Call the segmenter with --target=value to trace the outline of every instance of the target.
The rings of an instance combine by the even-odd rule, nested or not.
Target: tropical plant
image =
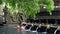
[[[52,12],[51,12],[54,8],[54,1],[52,0],[0,0],[0,4],[5,6],[9,9],[7,9],[10,16],[13,16],[17,14],[17,13],[21,14],[26,18],[30,18],[28,17],[35,18],[36,16],[36,14],[40,12],[40,10],[43,6],[46,7],[48,13],[49,12],[51,16],[52,14]],[[16,12],[16,14],[13,13]]]

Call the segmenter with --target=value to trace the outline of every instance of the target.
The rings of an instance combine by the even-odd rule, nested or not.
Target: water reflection
[[[4,27],[0,27],[0,34],[46,34],[46,32],[38,32],[26,31],[21,31],[16,29],[16,28],[8,26],[2,26]],[[51,34],[52,32],[52,30],[48,30],[50,31]],[[57,28],[52,28],[54,30]],[[60,32],[60,31],[59,30],[59,32]],[[48,32],[48,34],[49,34],[49,33]]]
[[[25,31],[21,32],[20,30],[20,34],[48,34],[45,32],[46,33],[42,32],[37,32]]]

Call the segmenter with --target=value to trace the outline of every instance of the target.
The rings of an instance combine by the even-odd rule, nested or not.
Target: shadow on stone
[[[32,31],[36,31],[36,30],[38,26],[37,25],[33,25],[30,30]]]
[[[40,26],[42,27],[38,27],[37,32],[46,32],[47,27],[45,26]]]
[[[54,33],[57,28],[53,27],[49,27],[51,28],[47,29],[47,34],[54,34]]]
[[[60,30],[57,30],[56,34],[60,34]]]
[[[29,28],[33,25],[27,25],[25,28],[26,30],[31,29]]]

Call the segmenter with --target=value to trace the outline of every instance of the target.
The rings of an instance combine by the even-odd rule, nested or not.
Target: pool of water
[[[5,26],[0,26],[0,34],[46,34],[46,33],[39,32],[35,32],[27,31],[23,31],[17,30],[17,27],[16,29],[14,25],[7,25]],[[47,34],[49,34],[53,32],[51,32]],[[60,31],[59,30],[59,32],[60,32]]]
[[[40,33],[28,31],[20,31],[15,28],[8,26],[0,26],[0,34],[43,34],[45,33]]]

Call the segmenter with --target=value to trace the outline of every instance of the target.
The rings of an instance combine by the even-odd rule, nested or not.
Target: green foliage
[[[52,15],[51,10],[55,9],[54,8],[54,4],[53,0],[0,0],[0,4],[4,2],[7,8],[8,8],[8,12],[10,15],[11,16],[15,15],[14,14],[14,10],[17,10],[17,14],[18,12],[20,14],[21,12],[21,14],[26,13],[25,16],[26,14],[27,18],[32,17],[30,18],[35,18],[37,13],[40,12],[41,7],[44,6],[45,6],[47,10],[50,14],[51,15]]]
[[[46,3],[47,6],[46,7],[47,11],[51,14],[49,15],[52,15],[52,12],[50,11],[54,10],[54,2],[51,0],[46,0],[47,5]]]
[[[0,0],[0,4],[2,4],[2,0]]]
[[[51,13],[49,14],[52,15],[52,10],[54,10],[54,1],[52,0],[40,0],[39,3],[41,7],[43,3],[43,6],[44,4],[47,10],[47,12]]]

